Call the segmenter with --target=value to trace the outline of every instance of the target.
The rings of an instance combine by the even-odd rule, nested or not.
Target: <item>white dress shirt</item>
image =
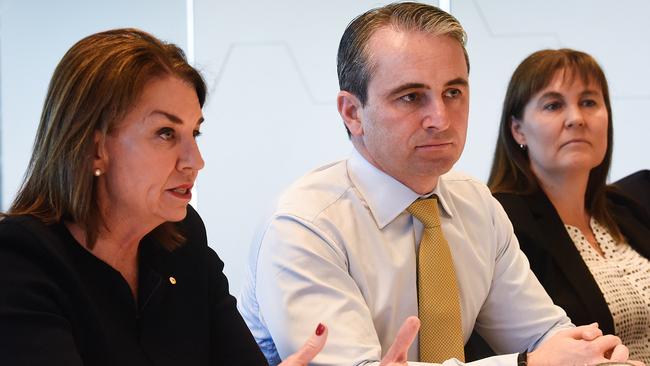
[[[402,323],[407,317],[418,314],[416,274],[416,252],[424,226],[405,210],[419,195],[372,165],[354,150],[350,159],[324,166],[299,179],[280,197],[274,213],[259,234],[252,248],[248,278],[240,294],[239,309],[270,364],[275,365],[299,348],[321,321],[329,326],[329,336],[325,348],[313,361],[312,365],[356,365],[377,364],[390,347]],[[534,349],[548,336],[561,329],[573,326],[563,310],[554,305],[529,268],[528,261],[521,251],[506,214],[484,185],[464,175],[449,173],[440,177],[434,192],[439,197],[442,230],[449,244],[454,262],[460,295],[463,333],[466,342],[475,327],[497,353],[508,353],[469,364],[516,366],[516,353]],[[418,339],[409,350],[409,360],[418,360]],[[458,360],[448,360],[442,365],[463,365]]]

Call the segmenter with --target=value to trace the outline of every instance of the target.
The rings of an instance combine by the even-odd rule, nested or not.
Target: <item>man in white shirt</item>
[[[555,306],[531,272],[504,211],[484,185],[464,175],[448,172],[460,156],[465,142],[469,104],[468,61],[464,46],[466,34],[455,18],[432,6],[405,2],[371,10],[356,18],[345,31],[339,48],[338,65],[340,88],[337,104],[355,150],[349,159],[318,168],[295,182],[280,198],[276,208],[254,245],[248,279],[240,298],[240,310],[272,366],[299,348],[315,320],[329,324],[330,334],[326,347],[313,361],[313,365],[378,365],[407,317],[418,315],[417,250],[424,226],[406,210],[418,198],[437,196],[442,230],[451,250],[458,288],[464,342],[475,328],[500,355],[479,361],[475,365],[517,365],[528,351],[528,365],[595,364],[611,360],[627,360],[626,349],[615,336],[602,336],[596,325],[574,328],[562,309]],[[418,341],[408,350],[408,359],[418,361]],[[449,359],[442,365],[462,365],[461,360]]]

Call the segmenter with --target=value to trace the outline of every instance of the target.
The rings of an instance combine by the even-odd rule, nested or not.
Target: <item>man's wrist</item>
[[[521,352],[523,353],[519,353],[517,359],[517,366],[526,366],[528,365],[527,360],[528,353],[526,352]]]

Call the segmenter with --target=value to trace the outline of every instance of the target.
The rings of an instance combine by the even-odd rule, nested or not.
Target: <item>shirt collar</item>
[[[444,181],[444,175],[438,178],[438,183],[434,189],[431,193],[420,196],[419,198],[428,198],[434,195],[437,195],[439,205],[442,209],[441,214],[445,215],[451,218],[453,216],[452,212],[447,203],[449,199],[448,193]]]
[[[379,228],[382,229],[396,218],[407,209],[409,205],[419,198],[425,198],[434,194],[439,197],[439,202],[445,214],[451,217],[451,211],[445,200],[446,195],[446,191],[441,177],[436,187],[431,193],[421,196],[394,178],[377,168],[369,162],[354,148],[348,162],[348,172],[353,183],[358,190],[360,194],[365,200]]]

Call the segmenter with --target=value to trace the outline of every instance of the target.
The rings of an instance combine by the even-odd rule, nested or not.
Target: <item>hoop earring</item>
[[[102,172],[101,169],[98,168],[94,170],[94,176],[97,177],[101,176]]]

